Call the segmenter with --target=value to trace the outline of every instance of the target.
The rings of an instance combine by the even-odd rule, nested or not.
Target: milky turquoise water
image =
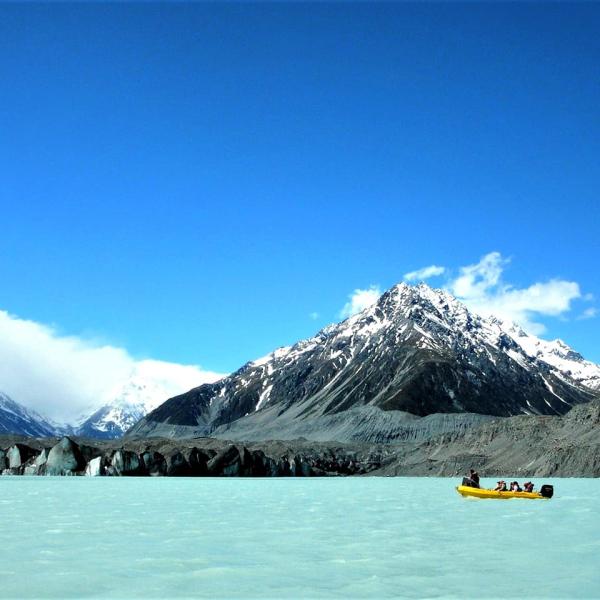
[[[0,482],[0,598],[55,598],[202,597],[209,598],[490,597],[527,597],[600,598],[600,480],[555,479],[556,496],[550,501],[509,500],[505,501],[463,499],[453,490],[457,480],[400,478],[266,479],[88,478],[1,477]]]

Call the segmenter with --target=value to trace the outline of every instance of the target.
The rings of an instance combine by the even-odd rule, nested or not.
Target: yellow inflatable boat
[[[493,499],[506,499],[515,498],[538,499],[548,499],[552,496],[548,495],[545,496],[538,492],[525,492],[497,491],[488,489],[476,488],[468,486],[460,485],[455,490],[464,497],[469,497]]]
[[[548,484],[542,485],[539,491],[532,492],[520,491],[499,491],[477,487],[478,484],[468,477],[464,477],[461,484],[456,489],[458,493],[464,497],[471,497],[487,499],[509,499],[514,498],[537,499],[550,499],[553,495],[553,486]]]

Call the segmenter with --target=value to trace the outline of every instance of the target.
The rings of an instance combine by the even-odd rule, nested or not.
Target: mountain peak
[[[334,424],[351,428],[358,439],[372,439],[365,429],[373,426],[362,421],[367,413],[377,420],[388,423],[406,413],[421,416],[443,413],[473,412],[485,415],[506,416],[518,414],[564,414],[572,405],[590,400],[595,394],[579,376],[564,370],[572,361],[552,364],[544,358],[548,350],[544,345],[542,356],[524,347],[537,345],[539,340],[516,328],[508,330],[498,319],[483,319],[446,291],[434,289],[425,284],[411,285],[403,282],[386,291],[375,303],[340,323],[328,326],[312,337],[248,363],[235,373],[214,384],[204,385],[171,399],[149,414],[131,433],[137,435],[209,435],[238,436],[242,439],[284,439],[293,433],[314,439],[325,439]]]
[[[412,305],[419,302],[439,307],[447,306],[447,308],[466,310],[466,306],[445,289],[433,288],[424,282],[414,285],[409,284],[405,282],[401,282],[391,288],[382,295],[380,299],[384,305],[391,304],[403,306]]]

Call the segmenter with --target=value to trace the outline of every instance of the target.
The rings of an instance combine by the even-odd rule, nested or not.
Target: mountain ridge
[[[173,385],[150,373],[147,365],[142,369],[134,369],[128,379],[118,385],[112,390],[110,400],[101,405],[93,406],[78,418],[66,423],[57,423],[45,417],[0,393],[0,432],[30,435],[71,435],[97,439],[113,439],[121,437],[125,432],[150,411],[162,403],[173,391]],[[2,402],[2,397],[9,399],[11,405],[7,409]],[[20,420],[10,416],[14,413],[22,416]]]
[[[57,426],[36,412],[16,402],[6,394],[0,391],[0,433],[17,433],[35,437],[43,437],[55,435],[57,431]]]
[[[168,399],[168,386],[152,373],[137,372],[114,390],[110,401],[92,409],[73,424],[58,424],[0,394],[0,431],[34,435],[74,435],[102,439],[119,438],[127,431],[132,435],[165,435],[169,437],[191,437],[202,435],[236,439],[292,439],[302,437],[318,440],[378,441],[410,438],[425,430],[457,431],[485,416],[508,416],[514,414],[563,414],[571,406],[600,394],[600,369],[560,340],[544,340],[528,334],[515,324],[477,316],[447,292],[424,285],[412,286],[400,283],[387,291],[371,306],[339,323],[328,325],[312,337],[249,362],[228,377]],[[486,392],[486,379],[500,361],[502,373],[518,387],[531,387],[534,393],[516,403],[505,400],[514,394],[504,386],[492,393]],[[473,380],[484,391],[464,394]],[[456,415],[429,419],[435,413]],[[429,417],[417,425],[415,417]]]
[[[413,286],[401,283],[386,292],[373,305],[337,324],[329,325],[312,337],[245,364],[236,372],[214,384],[206,384],[168,400],[145,417],[128,432],[129,436],[185,437],[203,435],[236,437],[243,431],[248,439],[264,439],[264,430],[283,439],[290,427],[310,439],[322,439],[318,428],[327,430],[326,421],[365,410],[365,424],[393,416],[398,425],[408,421],[410,416],[425,417],[434,413],[475,414],[494,416],[510,416],[520,414],[563,414],[574,405],[597,397],[597,391],[582,381],[600,381],[600,367],[586,361],[562,342],[561,365],[578,363],[585,372],[575,376],[544,360],[544,353],[558,352],[556,342],[546,342],[493,318],[485,319],[469,311],[466,306],[444,290],[435,290],[424,284]],[[362,439],[359,425],[350,435],[350,439]],[[526,351],[519,339],[524,335],[530,343]]]

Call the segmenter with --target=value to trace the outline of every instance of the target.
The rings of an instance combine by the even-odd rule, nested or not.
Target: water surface
[[[0,598],[66,598],[201,597],[212,598],[483,597],[519,597],[600,598],[600,480],[554,479],[556,494],[551,501],[510,500],[506,501],[463,499],[454,490],[457,480],[430,478],[280,478],[276,479],[200,478],[96,478],[6,477],[0,478]]]

